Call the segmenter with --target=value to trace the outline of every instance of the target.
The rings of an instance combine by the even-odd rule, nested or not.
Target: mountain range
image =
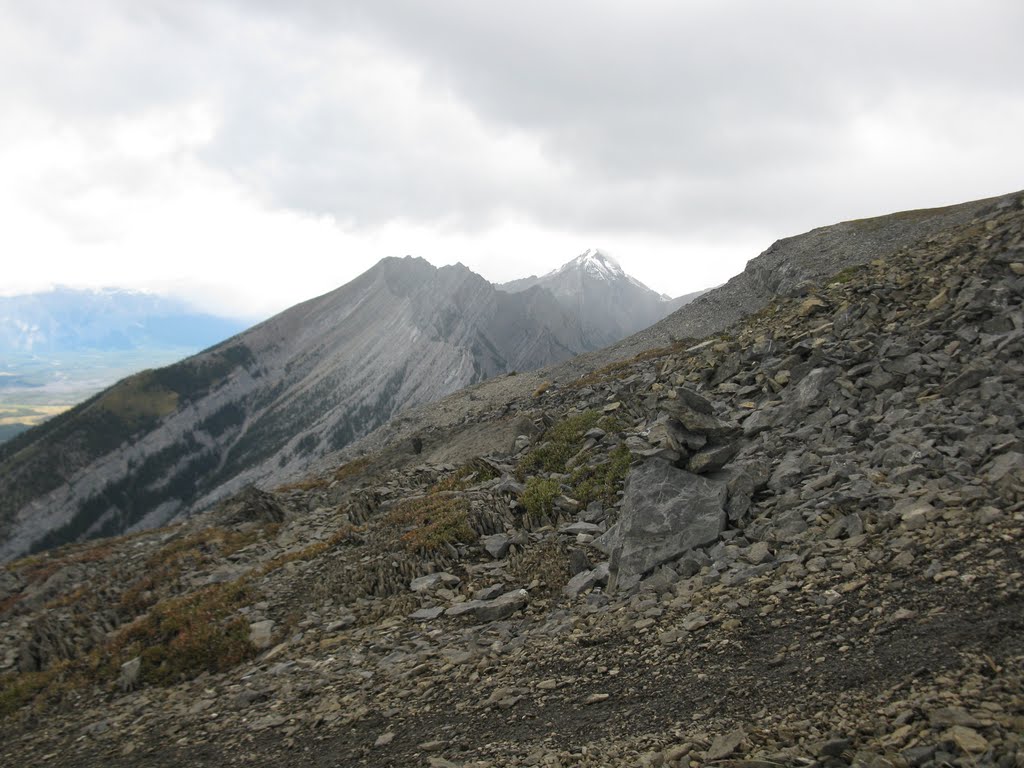
[[[728,283],[687,302],[648,329],[642,326],[670,310],[674,302],[642,285],[599,251],[589,250],[554,272],[497,288],[462,265],[437,268],[418,258],[385,259],[346,286],[292,308],[204,352],[173,365],[132,376],[78,406],[0,446],[0,560],[72,541],[158,526],[206,507],[253,482],[268,488],[296,476],[377,429],[384,430],[370,440],[386,441],[418,423],[410,409],[503,374],[554,366],[539,375],[537,389],[649,349],[716,333],[778,297],[802,293],[808,286],[970,219],[987,200],[939,209],[914,211],[833,225],[775,242]],[[610,346],[601,345],[627,332],[636,333]],[[429,409],[435,419],[444,406]]]
[[[244,321],[195,311],[182,302],[153,294],[114,288],[88,290],[58,287],[50,291],[5,297],[0,296],[0,360],[8,361],[15,357],[53,358],[62,355],[90,352],[117,352],[192,348],[198,350],[219,342],[244,329],[247,325]]]
[[[421,404],[503,373],[531,370],[560,362],[636,330],[671,310],[673,303],[642,285],[597,251],[589,251],[552,274],[506,291],[460,265],[437,268],[418,258],[387,258],[342,288],[296,306],[201,353],[170,366],[133,375],[67,412],[1,446],[0,557],[84,538],[161,525],[194,508],[201,508],[250,482],[274,483],[300,472],[318,457],[341,449],[410,406]],[[602,303],[617,301],[636,302],[637,312],[596,312]]]
[[[233,335],[251,324],[243,320],[199,312],[176,300],[147,293],[118,289],[83,290],[58,287],[51,291],[0,298],[0,443],[85,399],[131,373],[174,363]]]
[[[748,264],[745,274],[613,347],[534,371],[494,377],[412,408],[285,483],[250,488],[164,528],[61,546],[0,567],[0,765],[147,768],[167,765],[1017,767],[1024,750],[1024,194],[826,227],[785,239]],[[275,377],[273,339],[331,338],[326,296],[263,326],[248,355],[226,346],[170,376],[159,378],[166,398],[221,366],[232,376]],[[347,298],[388,296],[399,333],[414,313],[416,286],[462,285],[467,298],[477,280],[456,267],[429,272],[401,259],[342,289]],[[115,388],[107,407],[142,414],[147,399]],[[425,331],[434,354],[456,337]],[[560,312],[548,291],[534,298]]]

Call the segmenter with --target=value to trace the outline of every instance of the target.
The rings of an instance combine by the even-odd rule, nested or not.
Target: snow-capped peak
[[[609,281],[626,277],[625,272],[617,261],[596,249],[588,249],[573,260],[562,267],[560,271],[564,271],[572,269],[581,269],[592,275]]]

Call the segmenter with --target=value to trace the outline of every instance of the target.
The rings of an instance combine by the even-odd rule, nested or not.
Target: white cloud
[[[838,220],[994,195],[1020,186],[1024,110],[1022,7],[1015,2],[981,1],[966,15],[958,3],[866,2],[844,6],[807,3],[525,2],[508,6],[457,1],[362,5],[302,0],[292,3],[99,0],[86,6],[38,0],[0,6],[0,251],[6,255],[0,292],[11,293],[51,284],[118,285],[175,291],[213,310],[265,314],[342,284],[386,255],[419,254],[438,264],[460,261],[496,281],[548,270],[590,246],[604,247],[650,287],[676,294],[722,282],[774,239]]]

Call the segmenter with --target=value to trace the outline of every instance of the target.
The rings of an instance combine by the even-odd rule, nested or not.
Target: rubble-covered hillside
[[[657,350],[448,423],[445,433],[394,444],[273,492],[251,489],[182,526],[58,550],[12,563],[0,573],[0,763],[20,766],[325,765],[408,766],[1022,766],[1024,758],[1024,196],[1007,199],[886,259],[845,271],[765,309],[708,342]]]

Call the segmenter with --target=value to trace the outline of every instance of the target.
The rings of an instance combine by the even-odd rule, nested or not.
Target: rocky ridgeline
[[[0,574],[0,664],[5,765],[208,765],[651,766],[1024,766],[1024,391],[1024,198],[1004,200],[968,224],[949,228],[886,260],[843,272],[824,284],[806,284],[723,335],[693,347],[660,350],[509,402],[444,433],[448,446],[482,446],[481,434],[512,435],[465,463],[429,463],[420,452],[432,434],[268,493],[251,489],[182,526],[59,551],[14,563]]]

